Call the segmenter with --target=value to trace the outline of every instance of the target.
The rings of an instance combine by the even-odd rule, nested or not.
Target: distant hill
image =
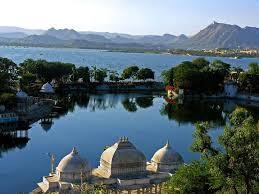
[[[259,28],[253,27],[248,27],[242,28],[236,25],[227,24],[214,22],[193,36],[189,37],[183,34],[179,36],[169,34],[159,35],[134,35],[118,33],[100,32],[93,32],[89,31],[79,32],[72,29],[59,29],[51,28],[47,31],[41,30],[31,30],[15,27],[0,27],[0,44],[4,45],[41,46],[62,47],[89,48],[114,49],[127,49],[131,50],[138,49],[155,49],[153,50],[162,49],[178,48],[187,49],[202,49],[225,48],[259,48]]]
[[[1,34],[5,33],[9,33],[18,32],[23,33],[29,35],[38,35],[43,34],[45,30],[35,29],[27,29],[18,27],[8,26],[0,26],[0,32]]]
[[[22,45],[33,45],[38,46],[36,45],[45,46],[61,46],[66,42],[55,37],[47,35],[31,35],[26,37],[25,38],[13,40],[12,42],[18,44],[16,43],[20,43]]]
[[[232,25],[221,23],[214,22],[214,23],[205,28],[195,35],[193,36],[182,45],[184,47],[197,49],[212,48],[259,48],[259,28],[252,27],[248,27],[242,28],[236,25]]]
[[[3,38],[13,39],[18,38],[25,38],[27,35],[28,37],[28,35],[22,32],[9,32],[7,33],[0,33],[0,37]]]

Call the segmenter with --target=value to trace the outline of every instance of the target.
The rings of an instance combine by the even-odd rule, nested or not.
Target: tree
[[[90,74],[89,69],[88,67],[84,67],[80,66],[81,67],[76,68],[73,74],[74,78],[75,81],[81,78],[82,78],[84,82],[90,82]]]
[[[166,86],[167,85],[173,85],[174,83],[173,84],[174,80],[174,68],[170,68],[169,70],[166,70],[161,73],[161,76]]]
[[[224,150],[217,150],[213,147],[206,130],[203,130],[209,126],[203,125],[203,128],[197,127],[195,134],[195,140],[193,144],[193,150],[203,153],[203,160],[208,162],[211,174],[213,178],[213,188],[220,190],[234,190],[236,193],[241,192],[252,193],[257,192],[253,189],[257,186],[259,170],[258,146],[259,134],[256,127],[256,122],[246,110],[242,108],[237,108],[230,116],[231,125],[227,125],[224,130],[224,132],[219,138],[219,142],[223,149]]]
[[[7,107],[12,106],[14,105],[16,101],[16,97],[15,94],[9,93],[3,93],[1,94],[0,95],[0,105],[5,105]]]
[[[96,65],[92,66],[91,65],[90,74],[90,80],[92,81],[95,77],[95,75],[98,69]]]
[[[21,89],[26,90],[27,92],[28,87],[35,82],[37,78],[35,74],[29,73],[25,73],[20,79],[20,85]]]
[[[185,61],[169,70],[169,71],[163,73],[163,77],[166,83],[172,84],[173,81],[176,88],[185,89],[188,94],[188,92],[205,93],[214,93],[219,91],[223,88],[220,86],[223,86],[225,77],[228,75],[230,69],[230,65],[219,60],[215,61],[211,64],[203,58],[198,58],[191,61]]]
[[[131,112],[136,112],[137,111],[137,107],[135,102],[131,99],[125,99],[122,103],[123,106],[126,111]]]
[[[211,194],[215,193],[215,191],[211,186],[211,182],[210,180],[211,176],[209,172],[208,165],[206,162],[199,161],[195,161],[187,165],[181,166],[167,183],[166,192],[166,193],[171,194],[177,193],[178,194],[194,193],[201,194]]]
[[[213,61],[210,65],[210,69],[215,72],[219,73],[223,78],[224,80],[225,76],[227,76],[229,74],[230,70],[230,64],[224,63],[224,62],[220,60],[217,60]]]
[[[7,58],[4,58],[0,57],[0,72],[2,72],[10,74],[10,75],[15,77],[17,72],[17,65],[11,60]]]
[[[94,79],[99,82],[103,82],[107,76],[107,70],[105,69],[97,69],[94,75]]]
[[[121,78],[122,77],[124,79],[128,79],[132,78],[130,79],[135,79],[139,70],[139,67],[134,65],[134,66],[127,67],[127,68],[123,70]]]
[[[248,73],[253,74],[254,75],[259,74],[259,64],[257,63],[250,63],[248,67]]]
[[[111,73],[109,77],[109,80],[112,81],[118,82],[120,79],[119,75],[116,71],[112,71],[109,73]]]
[[[0,57],[0,82],[1,90],[5,91],[10,89],[10,86],[14,86],[17,79],[17,66],[12,60],[5,58]]]
[[[154,73],[151,69],[147,68],[143,68],[139,70],[137,74],[137,79],[139,80],[154,79]]]
[[[152,106],[153,104],[153,97],[137,97],[136,99],[136,103],[139,107],[143,108],[147,108]]]
[[[67,77],[72,74],[74,69],[75,69],[75,65],[70,63],[54,62],[49,62],[45,60],[38,60],[26,59],[22,64],[21,62],[19,71],[21,76],[26,73],[31,73],[36,75],[38,79],[40,79],[43,81],[50,81],[53,79],[60,80],[63,78]]]
[[[173,73],[174,71],[174,80],[175,80],[174,84],[177,88],[181,88],[189,90],[197,90],[200,86],[200,74],[199,70],[196,65],[193,65],[193,63],[188,61],[185,61],[175,67],[174,68]]]
[[[205,67],[209,66],[210,62],[208,61],[204,58],[202,58],[200,57],[195,59],[191,62],[198,67],[200,69],[201,69]]]

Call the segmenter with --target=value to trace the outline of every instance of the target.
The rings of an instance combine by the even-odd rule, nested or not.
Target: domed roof
[[[76,149],[77,148],[73,148],[73,150],[61,160],[56,169],[57,169],[57,171],[65,173],[76,173],[85,172],[89,171],[90,167],[89,166],[88,161],[82,158],[81,158]]]
[[[151,160],[151,162],[154,162],[160,164],[168,164],[168,165],[176,163],[182,163],[183,161],[183,160],[180,154],[174,151],[171,147],[168,141],[164,146],[165,147],[160,148],[153,156]]]
[[[28,97],[27,93],[23,92],[25,91],[20,90],[16,93],[16,97],[22,99],[24,99]]]
[[[47,132],[48,131],[51,129],[53,122],[48,122],[50,123],[45,122],[41,122],[40,124],[43,130]]]
[[[41,88],[40,92],[45,93],[54,93],[54,90],[51,84],[47,83],[45,83]]]
[[[128,163],[139,163],[146,162],[146,160],[145,156],[141,151],[137,150],[135,146],[130,142],[129,143],[128,138],[124,137],[125,138],[122,138],[112,146],[108,148],[102,153],[101,157],[101,161],[104,161],[112,165],[124,164],[125,165]]]

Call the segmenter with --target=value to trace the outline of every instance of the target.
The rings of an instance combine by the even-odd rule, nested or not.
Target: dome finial
[[[73,147],[72,152],[71,151],[72,155],[77,155],[78,153],[75,147]]]
[[[171,148],[169,141],[168,139],[165,145],[166,148]]]

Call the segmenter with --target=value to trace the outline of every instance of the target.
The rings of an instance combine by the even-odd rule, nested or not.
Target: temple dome
[[[73,150],[61,160],[57,168],[60,172],[81,172],[83,170],[89,170],[89,166],[87,160],[81,158],[76,149],[77,148],[73,148]]]
[[[171,147],[168,141],[164,146],[157,151],[156,152],[153,156],[151,160],[153,162],[161,164],[170,164],[174,163],[183,162],[183,160],[180,154],[174,151]]]
[[[45,83],[41,88],[40,92],[45,93],[54,93],[54,90],[51,84],[47,83]]]
[[[76,149],[77,148],[73,148],[73,150],[61,160],[56,169],[56,173],[57,173],[61,181],[79,181],[81,177],[81,173],[84,173],[84,175],[89,176],[90,172],[90,167],[88,161],[82,158],[81,158]]]
[[[174,151],[171,147],[168,141],[164,146],[157,151],[156,152],[153,156],[151,160],[151,164],[152,170],[156,171],[157,172],[172,172],[178,169],[183,163],[184,162],[183,159],[180,154]]]
[[[102,153],[100,163],[100,167],[105,173],[106,171],[106,176],[110,177],[119,176],[126,176],[130,174],[134,174],[137,175],[144,172],[146,167],[146,159],[144,155],[141,151],[137,150],[135,146],[124,137],[125,138],[122,138],[112,146],[108,148]]]
[[[48,131],[51,129],[53,123],[45,123],[41,122],[40,124],[43,130],[47,132]]]
[[[40,124],[43,130],[47,132],[48,131],[50,130],[53,124],[53,122],[51,118],[42,118]]]
[[[16,93],[16,97],[20,99],[24,99],[28,98],[28,97],[27,93],[21,90],[20,90]]]

